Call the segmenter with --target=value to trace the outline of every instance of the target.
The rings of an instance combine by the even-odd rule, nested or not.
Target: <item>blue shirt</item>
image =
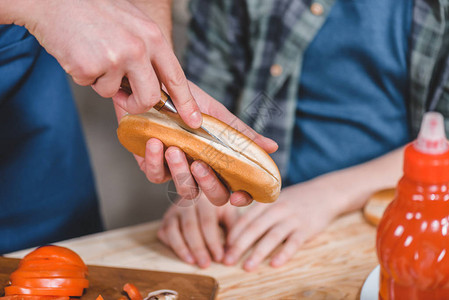
[[[0,220],[0,254],[27,247],[36,246],[97,231],[102,229],[92,173],[76,109],[65,74],[55,59],[47,53],[23,27],[2,24],[0,28]]]
[[[296,110],[296,119],[290,163],[285,185],[289,185],[308,180],[325,173],[362,163],[386,153],[408,142],[410,138],[406,107],[408,76],[408,63],[413,1],[371,0],[337,0],[332,8],[328,18],[305,53]]]

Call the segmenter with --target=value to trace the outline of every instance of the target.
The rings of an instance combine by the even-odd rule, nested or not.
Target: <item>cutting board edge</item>
[[[156,273],[167,274],[171,274],[176,275],[180,274],[184,276],[195,277],[203,279],[201,280],[207,279],[211,281],[212,281],[212,285],[214,286],[213,294],[212,294],[210,299],[215,299],[218,293],[219,288],[219,284],[217,280],[213,277],[208,275],[203,275],[188,273],[170,272],[157,270],[145,269],[128,268],[120,267],[105,266],[99,265],[93,265],[87,264],[88,268],[94,267],[105,268],[112,268],[121,270],[138,271],[150,271]]]
[[[88,264],[88,268],[112,268],[118,270],[139,271],[143,271],[143,272],[147,271],[155,273],[168,274],[179,275],[179,274],[183,276],[200,278],[203,280],[207,279],[207,280],[211,281],[211,286],[213,286],[213,290],[211,292],[210,298],[211,300],[216,299],[219,289],[219,284],[217,280],[213,277],[212,276],[195,274],[189,273],[181,273],[161,271],[157,270],[143,269],[137,269],[120,267],[96,265],[92,265]],[[17,258],[8,257],[2,256],[0,254],[0,260],[5,260],[18,263],[21,259]],[[2,290],[4,289],[0,286]]]

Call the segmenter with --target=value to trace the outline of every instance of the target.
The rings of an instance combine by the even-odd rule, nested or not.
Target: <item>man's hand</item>
[[[190,167],[184,153],[176,147],[171,147],[165,150],[163,144],[157,139],[151,139],[147,142],[146,149],[145,158],[135,157],[141,169],[146,175],[149,181],[156,183],[162,183],[173,178],[178,193],[181,197],[188,198],[196,197],[196,192],[191,189],[197,184],[211,203],[220,206],[230,201],[232,205],[239,206],[244,206],[249,204],[254,200],[245,192],[239,191],[231,194],[221,181],[217,177],[213,170],[202,161],[194,161]],[[270,139],[264,137],[256,132],[227,110],[223,105],[203,91],[194,84],[189,82],[191,91],[200,107],[202,112],[206,113],[215,117],[237,129],[249,137],[266,151],[271,153],[277,150],[277,144]],[[120,91],[114,98],[115,102],[121,101],[121,97],[125,98],[127,95],[124,91]],[[125,113],[123,110],[116,106],[117,117],[120,120]],[[164,157],[167,163],[164,162]]]
[[[32,1],[20,0],[7,1],[1,5],[10,8],[1,19],[25,26],[32,33],[46,50],[55,57],[67,73],[71,75],[76,83],[83,85],[92,85],[96,92],[104,97],[113,97],[119,90],[122,79],[125,75],[129,80],[133,93],[127,97],[116,98],[116,104],[131,113],[143,113],[153,106],[160,100],[160,83],[164,84],[172,98],[182,118],[189,126],[196,128],[200,126],[202,119],[197,105],[192,95],[181,67],[161,29],[150,17],[127,0],[69,0],[65,1],[53,0]]]
[[[211,261],[211,257],[217,262],[221,262],[224,254],[224,239],[220,225],[223,225],[228,232],[238,217],[238,213],[236,208],[228,204],[221,207],[217,207],[213,205],[206,199],[204,195],[201,195],[197,204],[193,204],[189,207],[180,207],[173,205],[169,209],[164,215],[161,226],[158,231],[158,238],[165,244],[171,248],[184,261],[191,264],[197,264],[200,268],[205,268],[209,266]]]

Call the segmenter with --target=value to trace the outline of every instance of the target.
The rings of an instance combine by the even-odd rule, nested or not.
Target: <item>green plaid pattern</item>
[[[286,172],[293,132],[297,93],[303,54],[323,24],[335,0],[191,0],[190,7],[192,15],[189,33],[189,44],[186,51],[184,65],[187,77],[215,98],[219,100],[245,122],[262,134],[277,141],[280,149],[272,155],[283,176]],[[449,118],[449,0],[414,0],[410,66],[410,87],[408,99],[411,132],[416,137],[424,111],[430,107],[435,108]],[[315,2],[321,4],[323,11],[322,15],[314,15],[309,8]],[[449,119],[446,119],[446,128],[449,133]],[[276,66],[277,73],[272,66]]]

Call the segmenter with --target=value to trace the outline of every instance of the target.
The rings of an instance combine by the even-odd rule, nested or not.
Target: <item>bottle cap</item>
[[[444,183],[449,183],[449,145],[445,135],[444,120],[441,114],[434,112],[429,112],[424,115],[421,128],[417,139],[406,147],[404,153],[404,176],[414,181],[431,184]]]
[[[415,149],[423,153],[428,154],[433,154],[435,155],[444,153],[449,150],[449,146],[446,137],[445,133],[444,118],[440,113],[436,112],[429,112],[424,115],[418,137],[414,144]]]

